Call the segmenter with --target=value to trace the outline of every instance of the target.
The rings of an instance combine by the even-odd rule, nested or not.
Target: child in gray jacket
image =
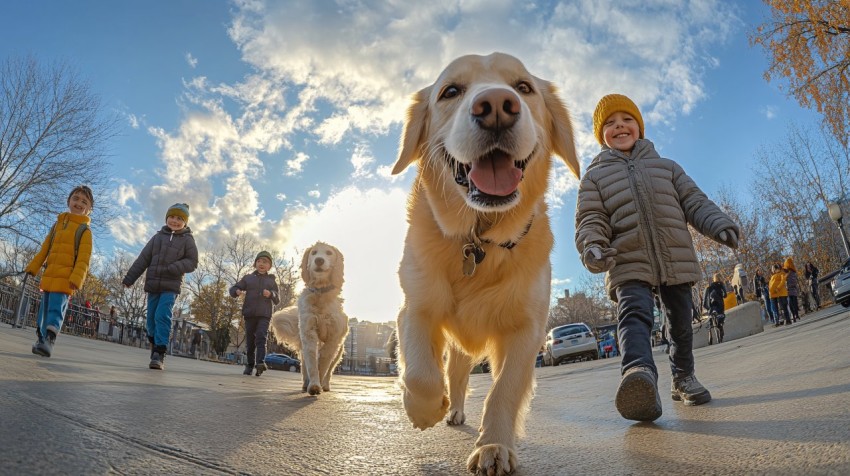
[[[243,375],[250,375],[256,367],[256,376],[260,376],[267,368],[264,361],[266,353],[266,343],[270,321],[274,306],[280,303],[278,286],[274,275],[268,273],[272,265],[272,258],[270,253],[262,250],[257,256],[254,263],[255,271],[245,276],[230,288],[229,292],[232,297],[245,296],[243,303],[242,312],[245,323],[247,363]]]
[[[615,401],[617,409],[625,419],[651,421],[661,416],[662,410],[657,385],[658,373],[653,360],[650,336],[653,325],[653,294],[658,295],[664,307],[671,344],[669,358],[673,376],[671,397],[688,405],[698,405],[710,401],[711,395],[694,376],[691,318],[693,311],[692,284],[700,280],[701,274],[688,225],[705,235],[732,248],[737,248],[738,226],[710,200],[676,162],[659,156],[652,143],[644,138],[644,123],[638,107],[626,96],[611,93],[601,99],[593,115],[594,132],[603,149],[592,161],[581,180],[576,209],[576,245],[586,269],[594,273],[606,273],[606,289],[618,307],[618,337],[622,355],[621,378]]]

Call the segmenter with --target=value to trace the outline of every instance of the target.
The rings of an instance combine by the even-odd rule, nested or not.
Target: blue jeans
[[[158,347],[167,347],[169,341],[172,322],[172,311],[174,303],[176,299],[176,293],[172,292],[163,292],[161,293],[149,293],[147,301],[147,312],[146,329],[148,337],[154,339],[154,344]]]
[[[650,368],[657,376],[658,372],[653,360],[650,336],[654,321],[653,314],[654,303],[652,286],[647,283],[639,281],[628,281],[615,290],[618,303],[618,335],[622,357],[621,373],[635,366],[644,366]],[[661,300],[667,318],[668,332],[671,342],[669,356],[671,371],[675,379],[691,375],[694,371],[693,338],[691,323],[693,308],[693,302],[690,283],[670,286],[660,286],[655,289]]]
[[[69,299],[69,295],[63,293],[51,292],[43,292],[42,299],[38,315],[36,330],[39,340],[46,336],[48,326],[55,328],[55,333],[58,335],[61,329],[68,306]]]

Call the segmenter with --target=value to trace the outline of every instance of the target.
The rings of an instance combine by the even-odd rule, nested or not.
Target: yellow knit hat
[[[633,101],[624,95],[618,94],[610,94],[603,97],[597,105],[593,115],[593,131],[600,145],[604,145],[603,130],[603,123],[610,115],[616,112],[624,112],[630,114],[638,122],[639,128],[639,137],[644,139],[644,123],[640,111]]]
[[[177,203],[168,208],[166,215],[166,219],[170,216],[177,216],[182,218],[185,224],[188,224],[189,214],[189,205],[184,203]]]

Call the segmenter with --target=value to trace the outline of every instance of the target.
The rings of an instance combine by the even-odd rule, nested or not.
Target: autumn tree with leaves
[[[762,46],[768,55],[770,63],[765,75],[766,81],[787,80],[788,93],[804,107],[816,109],[823,117],[824,123],[841,144],[847,147],[850,136],[850,3],[846,0],[764,0],[771,10],[771,19],[759,26],[750,36],[750,44]]]

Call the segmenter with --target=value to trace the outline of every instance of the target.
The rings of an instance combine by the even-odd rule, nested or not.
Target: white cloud
[[[762,108],[762,113],[768,120],[776,118],[776,117],[778,113],[778,108],[775,106],[771,106],[769,105]]]
[[[303,166],[306,161],[309,160],[309,156],[302,152],[296,153],[294,158],[285,162],[285,168],[284,175],[289,176],[295,176],[300,174],[303,170]]]
[[[188,65],[192,68],[196,68],[198,64],[198,59],[194,58],[192,54],[187,52],[185,55],[185,59]]]
[[[281,237],[280,245],[282,249],[297,249],[302,251],[317,241],[323,241],[338,247],[345,257],[345,283],[343,293],[346,311],[350,317],[374,321],[387,321],[395,318],[403,300],[397,274],[407,227],[406,220],[407,191],[396,187],[388,190],[365,189],[349,186],[329,196],[323,204],[288,212],[281,218],[280,223],[286,225],[278,233]]]
[[[572,113],[579,155],[585,163],[600,149],[590,130],[590,117],[598,99],[612,91],[629,95],[641,106],[650,136],[653,124],[674,122],[679,115],[690,113],[706,96],[701,80],[706,69],[717,67],[717,60],[707,53],[709,46],[725,41],[738,21],[727,4],[712,0],[685,2],[662,0],[629,3],[610,0],[528,3],[519,9],[510,1],[371,2],[368,9],[358,2],[270,2],[242,0],[235,2],[233,21],[228,31],[249,71],[233,84],[217,83],[202,74],[184,81],[185,93],[178,99],[184,118],[173,131],[154,126],[147,129],[160,149],[159,170],[144,183],[122,193],[122,204],[140,203],[143,212],[136,210],[114,221],[115,236],[127,240],[142,234],[145,213],[158,224],[167,206],[181,200],[191,204],[191,229],[212,244],[233,231],[254,232],[260,240],[293,241],[296,236],[346,244],[347,267],[352,275],[381,266],[381,276],[351,278],[351,288],[388,276],[381,286],[397,286],[397,257],[375,246],[374,230],[388,229],[394,240],[384,246],[401,246],[406,194],[393,187],[412,175],[391,176],[398,130],[411,94],[432,82],[447,63],[459,55],[503,51],[519,57],[533,74],[554,82]],[[554,211],[565,206],[564,198],[578,183],[560,162],[553,167],[553,181],[547,199]],[[310,202],[278,212],[286,196],[310,198]],[[264,191],[267,170],[281,171],[272,192]],[[362,305],[362,317],[389,314]],[[347,296],[349,304],[360,310],[359,296]],[[185,60],[194,68],[198,61],[188,53]],[[354,178],[363,189],[346,186]],[[370,259],[359,248],[374,251]],[[311,158],[322,160],[306,168]]]

